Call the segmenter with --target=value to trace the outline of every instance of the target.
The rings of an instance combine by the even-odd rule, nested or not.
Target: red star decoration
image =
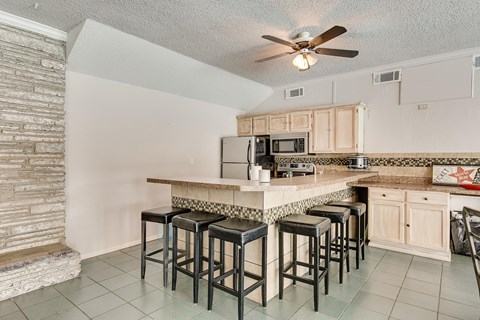
[[[469,170],[463,170],[463,168],[459,167],[457,167],[457,172],[448,175],[457,179],[457,184],[460,184],[464,182],[465,181],[473,182],[473,180],[470,176],[470,175],[474,170],[475,169]]]

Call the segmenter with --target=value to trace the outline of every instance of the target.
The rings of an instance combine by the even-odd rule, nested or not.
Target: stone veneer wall
[[[65,111],[64,106],[65,84],[65,43],[41,35],[0,24],[0,254],[43,245],[65,241],[65,168],[64,164],[65,152]]]
[[[65,90],[65,43],[41,35],[0,24],[0,301],[24,293],[76,277],[80,271],[80,255],[75,251],[65,246],[65,110],[64,104]]]
[[[363,154],[369,158],[369,162],[370,168],[367,170],[375,171],[384,176],[402,176],[432,178],[432,164],[457,165],[480,165],[480,153],[369,153]],[[342,154],[321,154],[314,155],[291,157],[275,157],[276,163],[291,163],[302,162],[315,163],[318,169],[329,170],[347,170],[347,159],[348,155]]]

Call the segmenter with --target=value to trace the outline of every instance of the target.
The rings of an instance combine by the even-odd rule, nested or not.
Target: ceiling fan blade
[[[263,35],[262,38],[278,43],[284,45],[291,47],[296,50],[299,49],[298,45],[294,43],[269,35]]]
[[[313,48],[330,40],[346,32],[347,31],[345,27],[339,26],[335,26],[309,41],[309,48]]]
[[[322,48],[318,48],[314,51],[318,54],[321,54],[326,55],[343,57],[352,58],[358,55],[359,52],[355,50],[350,50],[334,49]]]
[[[272,56],[268,57],[257,60],[254,62],[258,62],[257,63],[266,61],[278,58],[286,55],[289,55],[296,52],[286,52],[284,53],[279,54]]]

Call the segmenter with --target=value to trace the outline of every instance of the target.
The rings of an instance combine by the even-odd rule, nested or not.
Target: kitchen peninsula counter
[[[147,182],[156,183],[167,184],[179,186],[187,186],[205,188],[209,188],[219,190],[227,190],[248,192],[271,191],[296,191],[315,188],[338,183],[351,182],[370,177],[376,176],[377,172],[337,172],[303,176],[298,176],[290,178],[279,178],[273,179],[268,183],[262,183],[258,181],[235,179],[200,177],[168,178],[147,178]]]
[[[327,204],[332,201],[351,200],[356,200],[356,189],[348,186],[347,183],[356,181],[360,179],[377,176],[377,172],[328,172],[323,174],[285,178],[272,179],[270,183],[261,183],[257,181],[201,177],[158,178],[152,177],[147,179],[147,182],[171,185],[171,201],[174,206],[221,214],[231,218],[235,217],[264,222],[268,224],[267,275],[267,299],[274,297],[278,292],[278,230],[275,222],[284,217],[294,214],[305,214],[311,208],[317,205]],[[250,243],[246,253],[246,270],[251,272],[258,273],[258,268],[261,263],[260,247],[258,241]],[[308,261],[307,238],[299,237],[297,244],[298,257],[303,261]],[[258,289],[247,297],[256,301],[262,301]],[[287,245],[285,255],[286,263],[291,259],[291,245]],[[231,260],[232,252],[227,249],[227,261]],[[186,244],[181,240],[178,247],[182,247]],[[179,239],[183,239],[184,235],[180,232]],[[288,286],[292,282],[288,281],[284,284]],[[286,243],[290,243],[286,234]]]

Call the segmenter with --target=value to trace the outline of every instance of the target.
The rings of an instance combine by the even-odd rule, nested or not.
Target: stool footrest
[[[163,264],[163,260],[155,259],[157,258],[153,258],[150,256],[163,252],[163,248],[145,254],[145,259],[151,261]],[[181,258],[186,256],[187,251],[183,249],[178,249],[178,251],[180,254],[179,253],[178,258]],[[173,252],[173,248],[170,247],[168,251]],[[170,259],[169,258],[168,263],[172,262],[172,259]]]
[[[229,276],[233,275],[233,274],[237,273],[237,269],[231,269],[223,274],[212,279],[212,286],[226,292],[230,294],[238,297],[239,291],[233,289],[219,283]],[[244,270],[244,275],[252,279],[257,280],[256,282],[244,290],[244,295],[247,295],[254,290],[263,285],[265,280],[261,276],[245,271]]]

